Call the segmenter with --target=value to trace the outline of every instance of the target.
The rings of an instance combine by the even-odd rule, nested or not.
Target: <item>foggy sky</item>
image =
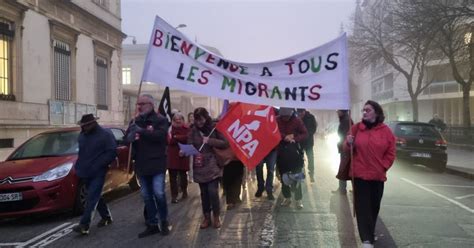
[[[284,58],[305,51],[323,44],[339,36],[340,28],[343,22],[345,32],[350,26],[350,18],[355,8],[355,0],[281,0],[277,1],[263,0],[224,0],[220,1],[214,0],[122,0],[122,30],[125,34],[135,36],[139,44],[148,42],[156,14],[173,26],[186,23],[187,27],[178,29],[192,40],[197,39],[198,43],[219,49],[225,58],[240,62],[264,62]],[[131,44],[132,38],[127,38],[124,43]]]

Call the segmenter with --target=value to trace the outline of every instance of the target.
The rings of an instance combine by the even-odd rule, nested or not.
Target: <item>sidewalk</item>
[[[455,147],[450,147],[448,144],[447,154],[448,152],[448,161],[446,171],[449,173],[463,176],[470,179],[474,179],[474,151],[466,149],[463,149]]]

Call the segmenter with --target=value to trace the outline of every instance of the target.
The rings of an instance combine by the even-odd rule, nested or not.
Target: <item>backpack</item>
[[[301,170],[304,166],[304,154],[303,150],[298,142],[291,143],[283,141],[278,145],[277,152],[277,166],[279,171],[281,175],[284,173],[288,172]]]

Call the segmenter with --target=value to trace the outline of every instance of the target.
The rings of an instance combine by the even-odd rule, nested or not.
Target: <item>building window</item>
[[[11,51],[12,53],[12,44],[14,33],[11,23],[6,21],[7,20],[0,19],[0,99],[4,100],[8,100],[8,96],[12,94],[11,60],[12,56]]]
[[[108,0],[93,0],[94,3],[102,7],[107,9],[109,5],[109,4]]]
[[[122,68],[122,84],[131,84],[131,68],[129,67],[126,67]]]
[[[108,71],[107,60],[103,58],[99,57],[96,60],[96,67],[97,76],[96,74],[97,92],[97,108],[100,109],[107,110],[108,106],[107,102],[108,102],[107,96],[108,76]]]
[[[55,99],[58,100],[71,101],[71,76],[70,78],[71,53],[69,44],[54,39],[54,79],[55,95]]]

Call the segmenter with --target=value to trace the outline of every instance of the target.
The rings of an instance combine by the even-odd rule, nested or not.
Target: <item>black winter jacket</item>
[[[135,124],[131,123],[127,131],[127,139],[133,143],[132,155],[135,162],[135,171],[138,176],[147,176],[154,175],[166,172],[167,164],[166,150],[167,146],[168,122],[166,118],[153,111],[144,116],[139,116],[135,118]],[[138,140],[134,140],[134,133],[138,133],[140,137]]]

